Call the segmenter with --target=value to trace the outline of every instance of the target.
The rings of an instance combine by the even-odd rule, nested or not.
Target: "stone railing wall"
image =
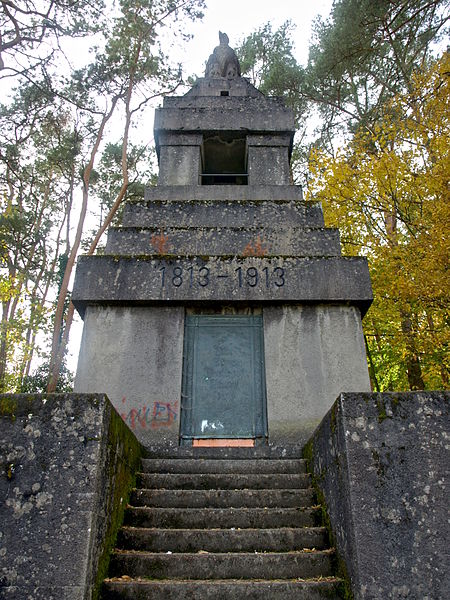
[[[439,600],[450,597],[450,583],[448,563],[449,450],[450,446],[449,407],[450,394],[446,392],[412,392],[408,393],[347,393],[340,395],[305,448],[320,499],[325,501],[331,529],[340,558],[342,571],[347,570],[355,600],[397,600],[404,598],[419,600]]]
[[[101,582],[107,572],[109,557],[140,459],[141,447],[132,433],[115,411],[106,396],[98,394],[50,394],[46,395],[1,395],[0,401],[0,596],[16,600],[28,598],[35,600],[93,600],[98,597]]]

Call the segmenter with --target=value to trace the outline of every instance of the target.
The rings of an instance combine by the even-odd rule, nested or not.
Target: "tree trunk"
[[[401,325],[402,331],[405,337],[405,343],[407,351],[407,355],[405,359],[406,364],[406,368],[409,386],[411,390],[422,390],[426,388],[422,376],[422,372],[420,362],[415,343],[411,316],[409,312],[401,309]]]
[[[61,365],[66,349],[61,347],[63,338],[62,333],[64,314],[70,278],[75,262],[76,256],[80,245],[88,203],[90,179],[96,155],[101,142],[106,125],[113,113],[120,96],[114,97],[109,111],[103,116],[91,153],[90,159],[83,173],[83,199],[75,239],[69,256],[59,294],[55,314],[49,370],[49,379],[47,387],[47,392],[55,392]],[[63,337],[67,339],[68,333]]]
[[[10,304],[10,300],[6,300],[8,301],[2,302],[2,316],[0,326],[0,392],[6,392],[6,378],[7,356],[7,346],[8,324],[9,310]]]

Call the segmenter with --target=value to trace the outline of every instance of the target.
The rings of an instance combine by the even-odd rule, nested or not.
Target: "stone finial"
[[[221,78],[234,79],[241,76],[241,71],[239,62],[235,52],[229,45],[229,39],[226,33],[219,32],[220,45],[215,48],[209,58],[206,66],[205,77],[208,78]]]

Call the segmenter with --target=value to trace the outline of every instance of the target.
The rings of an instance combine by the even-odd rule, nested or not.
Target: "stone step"
[[[209,473],[234,474],[244,473],[251,474],[290,473],[294,474],[301,473],[306,473],[306,461],[302,459],[252,459],[188,458],[142,459],[142,468],[144,472],[163,473],[193,474],[198,473]]]
[[[253,490],[249,489],[237,490],[164,490],[134,489],[129,503],[134,506],[193,508],[258,507],[274,507],[281,508],[313,506],[313,489],[287,490]]]
[[[258,459],[262,463],[269,459],[274,460],[280,460],[278,467],[281,465],[281,461],[296,459],[301,460],[303,447],[295,444],[280,447],[276,446],[261,445],[253,447],[201,447],[183,446],[175,447],[155,445],[150,445],[145,447],[145,454],[147,458],[160,460],[173,459],[190,459],[233,460],[237,461]]]
[[[149,489],[197,490],[231,489],[235,490],[240,489],[297,489],[310,487],[311,483],[309,474],[280,474],[275,472],[270,474],[240,473],[231,473],[227,474],[217,473],[193,473],[182,474],[178,473],[162,474],[140,473],[138,477],[138,486]]]
[[[175,552],[179,553],[206,552],[214,553],[235,552],[285,552],[312,549],[323,550],[327,545],[327,533],[325,527],[302,528],[250,529],[238,529],[234,527],[229,529],[162,529],[135,527],[124,527],[118,532],[117,547],[121,549],[145,551],[150,552]]]
[[[320,526],[321,508],[313,505],[314,495],[300,448],[295,446],[288,449],[263,447],[249,448],[176,448],[162,450],[156,446],[146,448],[147,458],[142,460],[142,472],[138,474],[138,488],[133,491],[117,540],[117,548],[111,556],[110,578],[103,583],[102,599],[194,600],[207,598],[273,600],[339,598],[340,580],[332,576],[335,565],[334,549],[328,549],[328,535],[326,529]]]
[[[238,580],[206,580],[202,581],[180,580],[151,581],[142,579],[125,580],[117,579],[109,579],[104,582],[102,600],[228,600],[324,600],[337,600],[342,597],[338,594],[341,580],[331,577],[307,581],[293,580],[289,581],[269,580],[248,581]]]
[[[136,551],[114,551],[111,557],[110,572],[112,576],[146,577],[154,579],[261,579],[305,579],[317,577],[326,577],[332,574],[334,554],[333,550],[317,550],[317,551],[250,553],[155,553]]]
[[[289,203],[281,201],[246,201],[240,202],[211,200],[165,201],[156,200],[152,201],[138,200],[125,203],[122,221],[122,226],[133,227],[240,227],[263,227],[267,224],[276,224],[281,227],[286,226],[324,227],[323,213],[320,204],[310,203]]]
[[[163,186],[153,186],[145,188],[145,200],[173,200],[188,201],[192,200],[201,201],[223,200],[232,201],[268,201],[273,200],[291,202],[303,202],[302,186],[288,185],[262,185],[240,186],[218,185],[203,185],[199,186],[185,185],[177,185],[175,186],[165,185]]]
[[[238,255],[291,256],[340,256],[339,232],[335,229],[286,227],[280,229],[249,227],[194,227],[190,228],[174,227],[159,228],[125,227],[109,228],[105,254],[140,255],[160,253],[220,256],[234,254]]]
[[[296,527],[310,527],[317,526],[320,522],[320,507],[314,508],[200,508],[164,508],[156,507],[152,508],[141,506],[139,507],[129,507],[125,513],[124,524],[147,528],[217,528],[255,528]]]

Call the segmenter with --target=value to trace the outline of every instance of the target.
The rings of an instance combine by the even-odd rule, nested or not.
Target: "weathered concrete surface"
[[[248,185],[259,184],[285,185],[290,183],[289,163],[295,126],[293,112],[278,99],[264,97],[247,81],[239,77],[231,81],[220,78],[216,80],[208,78],[194,87],[188,94],[182,97],[165,98],[162,107],[155,111],[154,135],[160,168],[159,185],[189,185],[201,183],[198,179],[201,152],[203,159],[203,168],[207,163],[208,154],[206,144],[198,138],[198,134],[220,133],[224,132],[229,136],[246,137],[245,143],[248,156]],[[187,137],[197,141],[197,147],[193,146],[181,145]],[[243,166],[238,172],[243,173],[247,169]],[[230,172],[236,172],[235,168]]]
[[[448,518],[450,446],[449,408],[450,392],[412,392],[408,393],[360,394],[341,394],[314,434],[307,450],[316,481],[325,499],[338,550],[347,566],[356,600],[397,600],[404,598],[415,600],[442,600],[450,597],[450,576],[448,558],[448,542],[450,535]]]
[[[194,254],[221,255],[250,255],[258,252],[266,256],[337,256],[341,254],[338,229],[286,227],[272,228],[252,227],[248,228],[202,227],[189,228],[177,227],[158,228],[126,227],[109,227],[105,254],[141,255],[163,249],[172,254],[178,253],[190,255]]]
[[[192,88],[186,93],[185,97],[192,99],[193,96],[213,96],[220,97],[224,91],[228,91],[229,96],[247,96],[264,98],[263,94],[256,89],[246,78],[241,77],[230,80],[223,78],[198,78]],[[177,101],[180,99],[167,97],[169,107],[171,100]]]
[[[89,306],[86,312],[75,385],[76,392],[86,392],[100,390],[105,391],[116,409],[141,442],[148,444],[155,443],[177,445],[178,441],[184,322],[184,309],[180,307],[107,307]]]
[[[0,395],[0,494],[1,498],[0,541],[0,596],[9,600],[88,600],[95,598],[108,566],[109,556],[127,501],[127,497],[140,454],[139,444],[103,395],[63,394],[43,395]]]
[[[342,303],[356,305],[364,315],[372,300],[371,284],[366,259],[357,257],[299,258],[257,258],[197,257],[171,258],[146,256],[136,257],[100,255],[81,257],[78,262],[72,297],[73,303],[82,315],[87,305],[96,303],[119,304],[145,303],[166,301],[177,302],[191,301],[285,303],[297,302]]]
[[[154,200],[162,201],[165,200],[188,201],[251,201],[293,201],[299,203],[303,201],[302,189],[301,186],[289,185],[254,185],[250,186],[242,185],[237,186],[223,185],[210,185],[194,186],[185,185],[181,186],[157,186],[147,187],[145,191],[145,200],[149,201]],[[309,206],[316,206],[321,210],[320,203],[308,202],[304,202]]]
[[[85,316],[85,324],[74,390],[81,392],[104,390],[116,408],[139,439],[147,446],[154,444],[166,444],[174,446],[178,445],[183,349],[184,307],[138,307],[88,306]],[[370,390],[369,380],[359,310],[353,307],[320,305],[316,306],[270,306],[263,309],[265,357],[269,435],[269,444],[305,443],[330,407],[330,400],[344,390]]]
[[[172,98],[167,102],[165,97],[163,107],[156,109],[154,129],[155,139],[158,148],[160,132],[239,131],[250,131],[254,134],[293,133],[295,129],[293,112],[276,99],[271,98],[233,97],[224,98],[220,97],[186,97]]]
[[[179,226],[192,227],[201,226],[212,227],[223,226],[234,227],[269,226],[286,224],[308,227],[320,227],[324,225],[323,215],[320,205],[307,203],[291,203],[284,201],[242,201],[224,200],[145,201],[127,202],[124,209],[123,220],[123,226]]]
[[[179,599],[202,599],[213,595],[212,581],[220,585],[216,589],[217,598],[288,600],[309,600],[321,598],[339,598],[339,588],[342,582],[334,576],[334,551],[329,546],[325,528],[314,523],[315,499],[305,472],[297,482],[291,477],[298,477],[298,468],[304,469],[305,463],[300,459],[300,448],[278,448],[278,453],[296,453],[297,459],[281,458],[270,460],[274,448],[260,448],[259,460],[254,458],[254,448],[242,448],[232,461],[224,453],[211,461],[206,458],[205,449],[184,447],[170,452],[178,458],[167,459],[167,450],[155,460],[143,459],[142,473],[126,514],[127,525],[121,529],[111,566],[110,577],[105,583],[104,600],[116,598],[118,580],[122,583],[121,592],[127,597]],[[151,579],[152,586],[143,589],[135,578],[142,576]],[[162,477],[163,489],[149,490],[147,485]],[[294,586],[293,581],[317,585],[310,589]],[[189,479],[195,489],[185,490],[183,483]],[[232,484],[233,476],[243,489],[236,489]],[[243,581],[250,583],[246,588],[241,585]],[[190,450],[190,458],[186,458],[186,450]],[[164,473],[168,467],[173,473]],[[283,579],[285,586],[278,587]]]
[[[166,96],[163,101],[163,107],[158,109],[161,113],[166,109],[179,109],[180,114],[185,109],[201,108],[206,109],[220,109],[225,113],[229,112],[228,117],[236,110],[244,109],[250,107],[258,106],[261,111],[270,110],[279,111],[279,115],[287,115],[291,117],[290,124],[287,130],[294,129],[295,125],[292,111],[284,103],[283,98],[279,97],[268,97],[259,92],[247,81],[240,81],[231,82],[228,89],[237,91],[235,95],[228,97],[222,97],[219,92],[212,95],[208,93],[202,94],[202,88],[194,86],[191,91],[183,96]],[[224,79],[218,80],[213,85],[218,90],[224,85],[228,84]],[[262,130],[263,133],[271,131],[271,125],[267,124]],[[234,121],[228,122],[228,128],[231,124],[233,130]],[[256,128],[250,128],[250,133],[254,134]],[[203,87],[206,90],[211,89],[210,85]],[[200,125],[202,121],[200,117],[199,121]],[[205,126],[203,130],[209,130]]]
[[[270,487],[274,489],[289,489],[310,487],[311,483],[309,474],[299,473],[263,473],[210,473],[192,474],[168,473],[148,474],[144,473],[139,475],[138,480],[141,486],[147,489],[191,489],[246,489],[250,488],[257,489],[266,489]]]
[[[123,551],[113,555],[111,561],[113,571],[132,578],[147,577],[150,572],[153,579],[196,579],[205,580],[246,579],[267,580],[324,578],[332,576],[333,566],[333,554],[328,550],[321,550],[307,552],[227,553],[176,553],[170,554],[129,552]]]
[[[145,446],[146,454],[150,459],[161,459],[165,461],[169,459],[192,459],[201,458],[204,465],[207,460],[214,460],[218,459],[223,460],[237,461],[236,466],[240,465],[242,460],[257,458],[266,460],[258,462],[261,468],[260,472],[270,472],[263,468],[270,466],[268,460],[279,459],[298,459],[302,454],[303,446],[291,444],[284,446],[267,446],[263,445],[252,447],[192,447],[180,446],[175,448],[158,445],[149,446]],[[303,462],[298,468],[294,468],[296,472],[305,472],[305,466]],[[274,472],[286,472],[279,468]],[[143,465],[146,466],[146,459],[143,459]],[[177,462],[177,467],[182,464]]]
[[[312,527],[320,525],[320,509],[316,506],[312,508],[277,508],[269,510],[265,508],[207,508],[207,523],[210,528],[221,529],[232,527],[244,529],[251,528],[300,527]],[[200,529],[205,527],[205,516],[203,512],[196,509],[134,507],[127,510],[125,524],[130,525],[150,528],[155,527],[162,527],[178,529],[191,527]]]
[[[198,552],[203,551],[219,553],[232,552],[282,552],[301,551],[307,548],[321,550],[328,546],[326,527],[302,528],[283,528],[242,530],[235,528],[233,524],[230,528],[214,530],[207,528],[182,532],[176,530],[163,528],[157,530],[141,529],[133,526],[122,528],[117,544],[123,549],[131,549],[152,552]],[[208,511],[203,517],[208,520]]]
[[[182,583],[176,580],[136,580],[131,583],[118,580],[109,582],[107,590],[107,600],[134,600],[138,598],[150,598],[154,600],[174,600],[179,597],[188,598],[200,598],[204,600],[241,600],[245,598],[249,600],[255,600],[259,598],[274,600],[340,600],[342,596],[337,589],[337,582],[332,578],[307,581],[298,580],[286,581],[273,580],[265,581],[234,580],[232,584],[226,581],[209,580],[203,581],[186,581]]]
[[[198,472],[197,458],[201,458],[202,466],[202,473],[212,474],[220,472],[226,474],[235,474],[242,471],[246,472],[251,467],[253,473],[266,475],[275,473],[282,474],[306,474],[306,460],[297,458],[286,458],[295,451],[293,446],[284,447],[262,446],[254,447],[245,455],[240,447],[241,453],[230,453],[231,448],[235,451],[237,447],[220,447],[226,452],[214,454],[215,458],[210,458],[210,454],[213,448],[206,447],[209,452],[198,453],[199,447],[189,447],[183,446],[176,448],[164,448],[158,458],[146,458],[141,461],[144,471],[164,474],[190,474]],[[156,447],[146,447],[148,455],[155,456],[157,452]],[[301,454],[302,446],[295,447],[297,455]],[[254,458],[264,458],[255,464]],[[283,451],[285,452],[285,458],[279,458]]]
[[[271,184],[278,181],[281,185],[285,185],[289,184],[290,178],[289,155],[289,147],[281,147],[277,146],[271,147],[249,146],[248,151],[248,184]]]
[[[274,183],[281,185],[289,185],[291,180],[290,165],[290,158],[292,142],[291,136],[287,135],[247,135],[247,141],[248,163],[248,185],[270,185]]]
[[[370,390],[370,386],[360,314],[357,308],[345,306],[303,306],[296,305],[263,308],[268,421],[270,443],[279,445],[289,443],[305,444],[331,406],[333,398],[343,391]]]
[[[163,146],[160,150],[160,162],[161,166],[159,172],[158,185],[198,185],[201,169],[200,146],[186,146],[178,145],[176,146]]]
[[[266,133],[262,135],[254,135],[250,134],[246,136],[247,143],[248,147],[289,147],[291,142],[291,138],[290,134],[279,134],[273,135]],[[291,185],[289,181],[286,185]],[[254,185],[258,185],[257,181]]]

